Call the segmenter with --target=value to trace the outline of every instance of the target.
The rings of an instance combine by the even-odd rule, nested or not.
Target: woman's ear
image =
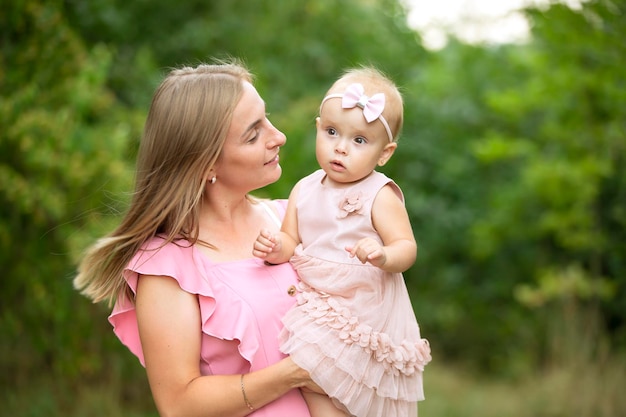
[[[214,184],[215,183],[217,179],[215,170],[212,167],[211,170],[210,168],[205,176],[206,181],[210,184]]]
[[[381,152],[378,162],[378,166],[384,166],[390,158],[391,158],[397,147],[397,143],[396,142],[393,142],[386,144],[382,151]]]

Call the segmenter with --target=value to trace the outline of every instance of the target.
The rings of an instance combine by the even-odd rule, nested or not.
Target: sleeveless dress
[[[283,359],[286,355],[280,352],[278,344],[278,334],[282,328],[281,318],[295,302],[294,290],[298,277],[289,263],[271,266],[256,258],[225,262],[213,262],[194,246],[183,240],[163,245],[164,239],[155,237],[144,245],[124,270],[124,278],[135,293],[139,275],[163,275],[173,277],[182,289],[197,296],[201,315],[201,352],[198,362],[202,375],[239,374],[262,369]],[[116,304],[109,318],[117,336],[145,366],[138,330],[134,303],[120,298]],[[300,390],[294,389],[278,399],[249,414],[254,417],[311,417]],[[280,208],[280,214],[284,215],[286,200],[278,200],[273,203]]]
[[[281,350],[290,355],[297,364],[310,372],[313,379],[333,400],[337,406],[357,417],[416,417],[418,400],[423,400],[422,371],[431,357],[427,342],[421,338],[420,331],[401,272],[389,273],[368,263],[362,264],[356,257],[350,258],[345,246],[353,246],[359,239],[368,236],[381,241],[371,222],[371,209],[376,195],[383,186],[390,184],[403,201],[402,192],[394,182],[383,174],[375,171],[363,180],[346,188],[337,188],[321,183],[326,175],[321,169],[301,180],[296,206],[301,243],[290,260],[301,280],[296,305],[283,317],[284,329],[280,334]]]

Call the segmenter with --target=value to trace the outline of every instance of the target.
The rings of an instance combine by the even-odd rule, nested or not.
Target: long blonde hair
[[[157,234],[164,236],[164,244],[182,238],[193,244],[197,242],[199,231],[199,211],[208,173],[215,163],[221,151],[232,120],[234,110],[242,95],[244,81],[251,82],[252,76],[240,62],[232,61],[194,67],[184,67],[171,71],[155,92],[146,121],[137,158],[135,188],[129,208],[117,229],[99,240],[87,251],[78,268],[78,273],[74,280],[74,287],[95,302],[108,301],[110,306],[119,296],[131,295],[123,277],[123,270],[144,243]]]

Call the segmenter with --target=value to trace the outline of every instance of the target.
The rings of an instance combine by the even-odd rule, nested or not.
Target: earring
[[[214,177],[210,178],[209,182],[212,184],[214,184],[216,181],[216,176],[212,176]]]

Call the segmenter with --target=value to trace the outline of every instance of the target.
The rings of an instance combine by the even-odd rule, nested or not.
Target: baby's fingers
[[[358,243],[355,247],[347,246],[345,248],[351,258],[356,257],[363,263],[367,262],[367,252],[366,252],[362,249]]]
[[[258,241],[260,240],[266,242],[275,242],[275,236],[267,229],[261,229],[258,237],[257,240]]]
[[[383,265],[386,261],[386,255],[383,249],[379,248],[375,250],[368,254],[367,259],[372,265],[379,267]]]
[[[380,248],[374,250],[368,254],[367,259],[371,261],[379,259],[385,256],[384,251]]]
[[[271,254],[271,248],[268,247],[263,245],[258,244],[258,242],[255,242],[252,252],[253,256],[260,258],[265,258],[270,252]]]
[[[253,245],[253,255],[257,257],[264,257],[268,254],[271,253],[276,244],[274,236],[267,230],[263,229],[260,233]]]

